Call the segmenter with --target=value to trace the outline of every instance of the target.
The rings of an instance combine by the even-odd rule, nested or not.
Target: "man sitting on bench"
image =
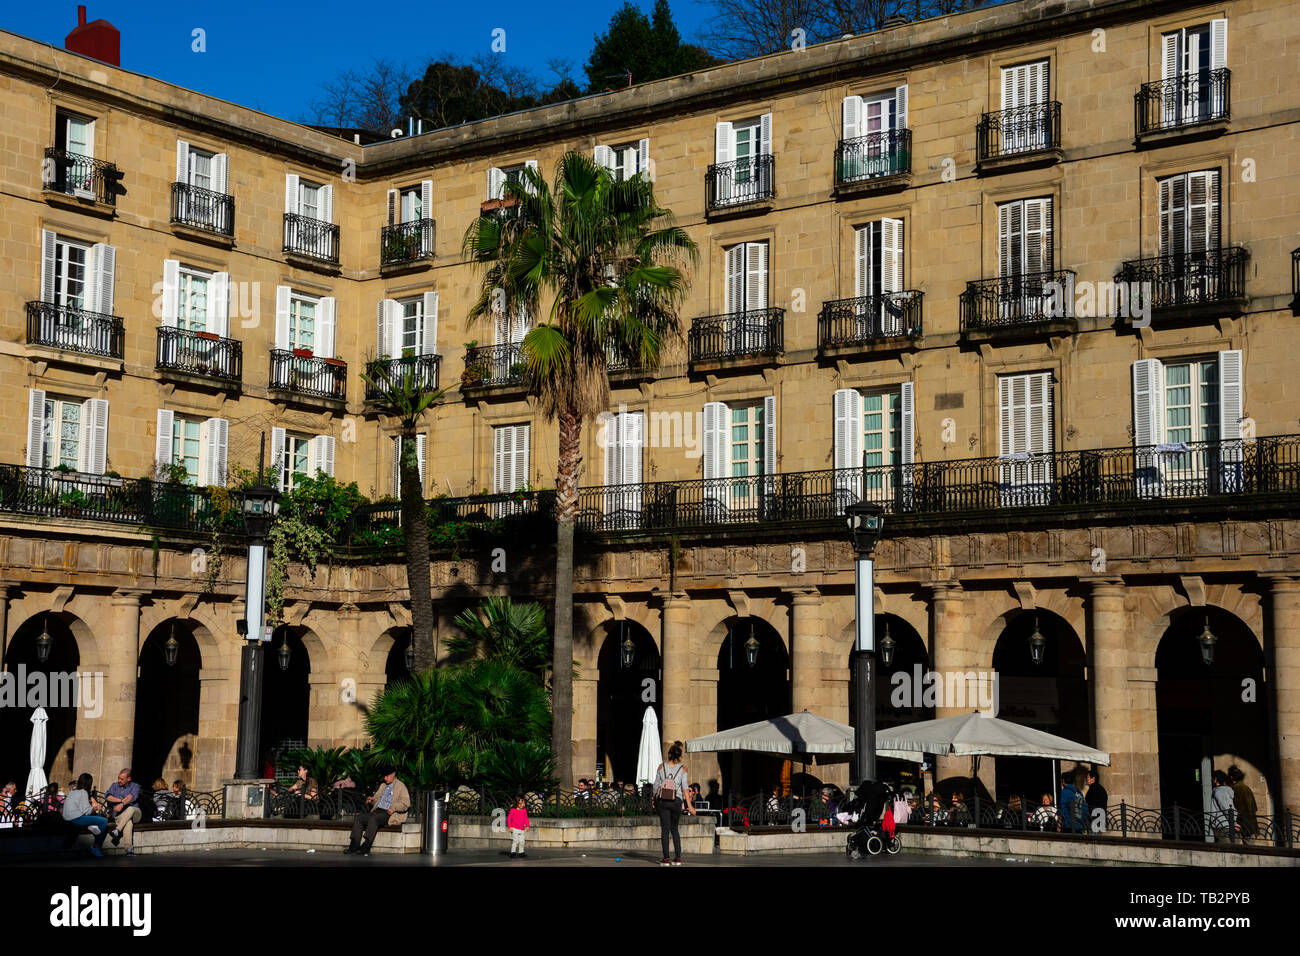
[[[372,810],[358,813],[354,819],[350,843],[344,852],[368,856],[379,828],[388,825],[401,826],[410,807],[410,797],[406,786],[396,778],[396,769],[386,768],[383,773],[383,780],[375,794],[365,800]],[[361,842],[363,831],[365,839]]]

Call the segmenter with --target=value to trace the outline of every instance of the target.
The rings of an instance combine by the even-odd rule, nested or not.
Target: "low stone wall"
[[[1136,866],[1300,866],[1300,850],[1101,837],[1085,837],[901,827],[898,832],[903,844],[902,853],[998,859],[1014,858],[1028,861],[1074,864]],[[775,854],[844,852],[849,829],[815,829],[800,833],[785,831],[743,831],[722,827],[717,830],[719,851],[724,854]]]
[[[585,818],[563,819],[532,818],[525,845],[532,848],[605,849],[650,852],[657,857],[661,852],[659,820],[647,817],[628,818]],[[450,821],[449,847],[472,849],[493,848],[509,850],[511,835],[507,829],[493,830],[491,818],[486,816],[451,816]],[[682,817],[679,830],[684,854],[712,854],[715,843],[715,822],[711,817]]]

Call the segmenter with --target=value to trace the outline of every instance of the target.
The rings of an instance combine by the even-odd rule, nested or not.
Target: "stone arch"
[[[992,667],[992,658],[997,644],[1007,627],[1022,613],[1032,614],[1036,610],[1051,614],[1069,626],[1078,640],[1086,657],[1089,650],[1088,646],[1086,612],[1083,598],[1072,596],[1061,588],[1034,592],[1034,608],[1024,608],[1021,603],[1008,594],[1004,595],[993,593],[987,595],[991,600],[995,595],[999,599],[993,606],[995,613],[988,617],[983,629],[972,628],[972,636],[976,638],[974,649],[982,655],[981,666]]]
[[[1224,585],[1205,589],[1206,605],[1193,605],[1183,593],[1170,584],[1145,589],[1140,610],[1140,620],[1145,620],[1146,627],[1135,629],[1140,638],[1140,647],[1149,649],[1149,656],[1140,662],[1141,666],[1156,667],[1155,659],[1160,643],[1175,617],[1184,610],[1195,610],[1201,607],[1212,608],[1230,614],[1248,628],[1262,652],[1265,646],[1263,638],[1263,604],[1259,598],[1252,598],[1238,586]]]

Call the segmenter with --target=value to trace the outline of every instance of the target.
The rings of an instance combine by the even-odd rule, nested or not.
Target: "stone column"
[[[692,673],[694,666],[691,630],[691,607],[685,592],[672,592],[662,597],[662,654],[663,676],[661,711],[662,718],[661,735],[664,741],[689,738],[696,725],[696,708],[691,696]]]
[[[9,582],[0,582],[0,667],[2,667],[6,657],[8,648],[8,609],[10,600],[15,590],[15,586]]]
[[[595,665],[582,668],[579,676],[573,680],[573,721],[572,728],[573,744],[572,755],[574,779],[595,777],[598,769],[596,749],[599,672]]]
[[[980,670],[983,665],[971,636],[964,594],[959,584],[952,582],[940,582],[930,586],[931,610],[931,650],[932,666],[942,683],[940,693],[946,692],[949,681],[944,679],[945,674]],[[972,758],[964,756],[939,756],[936,762],[935,783],[950,777],[970,778]],[[935,719],[967,713],[978,708],[976,703],[968,703],[972,694],[978,702],[978,687],[972,685],[965,689],[968,706],[936,706]],[[992,794],[995,787],[993,758],[984,757],[980,760],[979,777]],[[940,698],[940,703],[952,704]]]
[[[376,661],[367,659],[373,638],[361,636],[361,610],[354,604],[349,602],[340,606],[333,616],[338,625],[333,635],[337,643],[335,659],[339,667],[337,686],[338,693],[333,697],[333,707],[335,715],[333,739],[337,745],[356,746],[365,741],[364,713],[360,705],[368,705],[376,693],[382,691],[385,677],[383,659]]]
[[[1300,814],[1300,580],[1272,577],[1270,590],[1271,604],[1270,624],[1266,638],[1271,654],[1273,670],[1268,676],[1274,697],[1280,788],[1280,808]]]
[[[103,713],[97,718],[88,718],[84,709],[79,712],[77,727],[78,750],[83,739],[96,739],[100,746],[99,760],[94,775],[96,786],[104,790],[113,782],[120,770],[132,764],[136,692],[140,643],[140,610],[143,591],[119,590],[111,596],[112,626],[97,631],[96,637],[103,648]]]
[[[826,666],[825,630],[823,614],[824,602],[821,594],[814,589],[794,589],[789,592],[791,603],[791,647],[792,709],[795,714],[803,710],[828,716],[829,694],[823,684],[823,671]]]
[[[1088,607],[1091,672],[1097,747],[1111,755],[1111,767],[1100,769],[1101,779],[1112,802],[1125,801],[1140,808],[1159,806],[1159,768],[1154,680],[1146,680],[1147,674],[1134,672],[1130,649],[1131,631],[1129,616],[1125,609],[1126,590],[1120,577],[1085,580],[1090,589]]]

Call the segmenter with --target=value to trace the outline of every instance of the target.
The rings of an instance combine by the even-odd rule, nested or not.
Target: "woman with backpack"
[[[694,814],[687,771],[682,762],[683,746],[681,741],[674,741],[668,750],[667,760],[657,768],[653,789],[654,804],[661,820],[661,838],[663,854],[661,865],[681,865],[681,843],[679,831],[679,823],[683,808],[683,795],[686,799],[685,811]],[[670,833],[676,856],[670,860],[668,855]]]

